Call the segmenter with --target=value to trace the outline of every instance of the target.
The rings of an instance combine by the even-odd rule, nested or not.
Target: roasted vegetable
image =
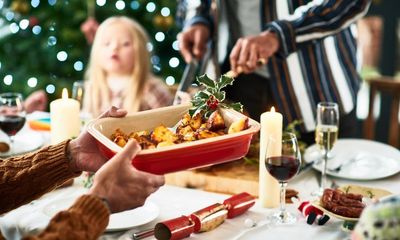
[[[231,124],[228,130],[228,134],[239,132],[248,128],[248,118],[243,118],[241,119],[236,121]]]
[[[217,131],[221,129],[225,129],[225,125],[224,120],[219,111],[214,111],[210,116],[207,121],[206,124],[207,129],[211,131]]]
[[[151,134],[151,139],[159,143],[160,142],[165,142],[163,141],[170,142],[174,142],[178,140],[178,138],[176,134],[175,134],[169,129],[163,125],[159,125],[161,126],[156,127],[152,133]]]

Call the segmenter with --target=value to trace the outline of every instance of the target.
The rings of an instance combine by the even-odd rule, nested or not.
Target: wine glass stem
[[[282,221],[283,220],[284,222],[285,214],[285,203],[286,201],[285,196],[287,183],[285,182],[280,182],[280,211],[279,215]]]
[[[321,176],[321,180],[320,187],[321,193],[323,192],[326,186],[327,180],[326,173],[327,169],[327,165],[328,155],[329,151],[326,149],[324,153],[323,166],[323,170]]]
[[[10,136],[9,135],[10,144],[10,148],[9,153],[12,154],[14,145],[14,135]]]

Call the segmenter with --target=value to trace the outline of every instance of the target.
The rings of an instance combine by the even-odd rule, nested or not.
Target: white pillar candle
[[[259,170],[259,199],[262,206],[266,208],[274,208],[279,206],[279,200],[280,196],[279,191],[279,185],[278,181],[269,174],[266,168],[265,162],[265,158],[271,156],[280,156],[281,152],[282,144],[281,145],[282,136],[283,116],[279,113],[274,111],[276,110],[272,106],[271,111],[261,114],[260,147]],[[269,150],[267,154],[267,144],[274,144],[268,147],[270,151]],[[268,143],[269,138],[274,139],[274,141]]]
[[[80,110],[80,106],[79,102],[75,100],[68,97],[68,91],[64,87],[62,94],[62,98],[55,100],[50,103],[51,131],[51,144],[55,144],[67,139],[76,137],[79,135],[81,126],[79,114]]]

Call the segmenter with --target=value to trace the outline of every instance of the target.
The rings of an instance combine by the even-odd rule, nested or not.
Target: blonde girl
[[[96,33],[91,52],[89,64],[86,74],[85,94],[83,108],[87,112],[93,116],[97,116],[112,105],[126,109],[129,112],[133,112],[156,108],[172,104],[173,98],[167,86],[159,79],[154,76],[150,70],[150,56],[147,48],[148,38],[146,32],[138,23],[131,19],[126,17],[111,17],[104,21],[99,27]]]

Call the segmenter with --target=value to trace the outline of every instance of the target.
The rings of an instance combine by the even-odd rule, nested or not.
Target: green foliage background
[[[67,87],[70,92],[74,81],[83,79],[85,68],[87,64],[90,48],[79,26],[88,18],[88,3],[95,4],[94,0],[83,1],[79,0],[35,0],[40,3],[34,8],[33,0],[0,0],[0,92],[13,91],[21,92],[26,96],[37,89],[45,89],[47,85],[51,84],[55,85],[55,92],[48,95],[50,100],[60,97],[63,86]],[[153,61],[153,71],[164,79],[168,76],[173,76],[178,82],[183,70],[183,62],[178,51],[172,49],[172,44],[176,39],[176,35],[179,30],[175,23],[176,1],[160,0],[152,1],[156,5],[155,12],[146,11],[146,5],[151,1],[139,0],[119,0],[125,2],[125,7],[122,11],[116,8],[116,0],[106,0],[103,6],[95,5],[95,19],[100,22],[112,15],[124,15],[134,18],[144,26],[148,32],[154,48],[152,53],[159,61]],[[29,19],[29,27],[22,31],[21,27],[17,33],[10,33],[10,25],[14,23],[19,24],[22,19]],[[180,61],[179,67],[171,68],[168,63],[171,57],[178,57]],[[59,51],[67,51],[68,57],[66,61],[60,62],[56,56]],[[38,80],[37,86],[32,88],[27,85],[27,79],[35,76]],[[157,32],[165,32],[165,41],[158,42],[153,38]],[[163,17],[160,12],[163,7],[169,7],[171,16]],[[83,62],[83,71],[76,71],[73,64],[77,61]],[[11,85],[6,85],[3,80],[6,75],[12,75],[13,81]],[[35,35],[31,30],[36,25],[41,26],[41,34]],[[56,37],[57,41],[53,47],[49,42],[50,35]]]

